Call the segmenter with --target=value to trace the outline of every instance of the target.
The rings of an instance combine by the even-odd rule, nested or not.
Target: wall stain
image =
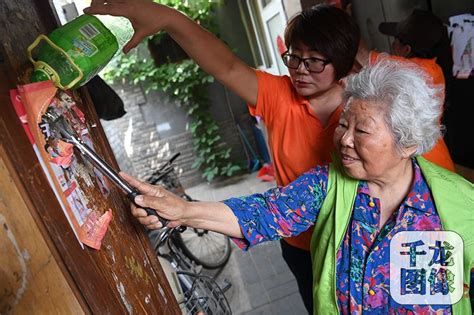
[[[19,264],[21,269],[21,273],[14,273],[17,281],[21,283],[19,288],[15,291],[15,299],[11,305],[12,310],[16,306],[21,299],[24,293],[27,288],[28,283],[27,279],[28,275],[27,262],[30,256],[26,250],[22,252],[12,232],[8,228],[5,217],[0,213],[0,224],[2,224],[6,231],[6,235],[12,244],[16,252],[17,258]]]
[[[158,288],[160,293],[162,296],[164,300],[165,304],[168,304],[168,300],[167,299],[164,291],[160,284],[158,284]]]
[[[116,263],[115,254],[112,246],[111,245],[107,245],[106,247],[107,251],[109,254],[113,262],[112,264],[114,265]]]
[[[133,275],[145,281],[147,285],[149,284],[150,280],[150,278],[143,268],[135,258],[136,257],[129,257],[125,256],[125,266],[131,271]]]
[[[120,282],[117,276],[113,273],[112,275],[115,281],[116,286],[117,290],[119,293],[122,301],[127,310],[128,314],[133,314],[134,312],[134,310],[132,304],[127,299],[125,288],[122,282]]]

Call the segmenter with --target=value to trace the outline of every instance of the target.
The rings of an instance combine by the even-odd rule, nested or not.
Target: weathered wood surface
[[[179,310],[162,270],[153,254],[142,228],[134,221],[129,212],[129,203],[114,186],[111,194],[106,201],[99,191],[92,197],[114,210],[114,217],[103,241],[102,250],[98,251],[88,248],[82,249],[75,237],[47,181],[9,100],[8,91],[18,83],[24,83],[25,71],[30,67],[26,55],[26,47],[41,33],[48,33],[56,25],[55,18],[47,1],[21,0],[2,0],[0,4],[0,76],[0,145],[3,159],[7,165],[11,165],[10,173],[15,175],[13,183],[2,176],[0,180],[1,184],[15,185],[20,193],[21,198],[18,202],[28,205],[16,211],[29,211],[13,218],[7,210],[0,212],[11,225],[27,229],[30,222],[21,221],[29,216],[35,222],[45,244],[49,247],[51,266],[36,273],[47,273],[56,263],[58,279],[62,277],[65,282],[61,288],[58,284],[50,285],[45,292],[44,300],[55,299],[57,293],[65,288],[69,298],[78,300],[74,307],[80,307],[76,313],[115,314],[133,313],[138,314],[179,314]],[[80,91],[85,105],[81,109],[86,115],[90,123],[98,126],[90,129],[96,151],[116,168],[117,164],[101,127],[87,91]],[[26,301],[28,295],[23,295],[23,304],[35,303],[36,296]],[[20,252],[27,248],[28,239],[24,239],[19,248]],[[39,265],[42,260],[34,255],[37,251],[31,251],[30,260],[37,260]],[[18,195],[8,194],[3,197],[18,199]],[[64,296],[59,295],[61,301],[69,305]],[[51,313],[57,312],[51,302]]]
[[[13,168],[12,164],[7,167],[7,162],[0,158],[0,218],[0,314],[48,314],[53,310],[59,314],[84,314],[81,306],[72,289],[66,280],[44,239],[22,196],[24,192],[20,192],[15,183],[15,174],[9,173]],[[5,156],[3,151],[0,156]]]

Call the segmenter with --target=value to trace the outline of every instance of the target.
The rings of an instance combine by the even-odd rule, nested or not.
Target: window
[[[288,73],[286,68],[282,62],[280,56],[280,50],[284,49],[283,39],[285,26],[287,21],[281,0],[262,0],[258,1],[250,0],[246,0],[245,5],[241,5],[241,13],[246,25],[248,35],[254,56],[255,62],[258,68],[274,74],[284,74]]]

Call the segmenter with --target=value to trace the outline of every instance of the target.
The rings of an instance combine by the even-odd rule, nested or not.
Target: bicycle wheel
[[[188,227],[183,233],[173,233],[173,237],[175,242],[182,250],[185,255],[197,263],[208,269],[215,269],[224,266],[227,262],[230,256],[231,250],[230,239],[226,236],[222,234],[206,230]]]
[[[178,271],[177,274],[183,288],[185,299],[185,306],[188,311],[188,314],[197,315],[205,314],[208,315],[228,315],[232,314],[228,301],[218,284],[210,277],[196,274],[188,272]]]

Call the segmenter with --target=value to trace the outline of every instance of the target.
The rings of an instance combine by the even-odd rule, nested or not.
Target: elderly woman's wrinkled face
[[[335,131],[334,138],[335,145],[339,152],[341,157],[342,163],[348,175],[354,178],[364,180],[383,180],[387,172],[400,164],[404,159],[397,148],[391,131],[387,125],[384,118],[383,106],[375,102],[360,100],[350,100],[348,106],[350,107],[342,113],[338,126]]]

